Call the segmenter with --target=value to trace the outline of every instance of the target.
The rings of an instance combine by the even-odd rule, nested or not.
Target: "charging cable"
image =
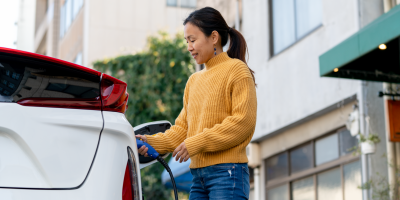
[[[148,149],[147,153],[149,157],[156,159],[157,159],[157,161],[161,163],[168,172],[170,176],[174,191],[175,199],[176,200],[178,200],[178,195],[176,186],[175,182],[171,169],[170,169],[168,164],[165,161],[153,147],[147,143],[144,142],[140,139],[136,139],[137,147],[138,149],[142,147],[143,145],[147,147]]]

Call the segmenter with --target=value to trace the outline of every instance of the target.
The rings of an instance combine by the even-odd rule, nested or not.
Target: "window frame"
[[[295,23],[294,21],[295,29],[295,41],[291,44],[284,48],[280,51],[278,53],[274,53],[274,37],[273,32],[274,28],[273,19],[273,0],[268,0],[267,4],[268,6],[268,20],[269,36],[269,57],[270,59],[280,54],[293,46],[308,36],[315,31],[323,26],[323,22],[321,17],[321,23],[314,28],[305,33],[302,37],[297,38],[297,30],[296,11],[296,3],[293,4],[295,8],[293,12],[295,13]],[[294,1],[296,0],[291,0]]]
[[[315,199],[317,199],[317,177],[320,173],[331,170],[335,168],[340,168],[342,193],[344,199],[344,167],[345,165],[353,162],[360,161],[360,156],[355,156],[351,153],[341,156],[340,152],[340,148],[338,148],[339,154],[338,158],[324,163],[317,166],[315,162],[316,151],[315,144],[317,140],[330,136],[334,134],[338,134],[338,140],[340,140],[339,131],[340,131],[346,128],[342,127],[315,138],[310,141],[305,142],[290,148],[284,151],[279,152],[264,159],[263,160],[265,166],[264,169],[264,178],[266,194],[268,193],[268,190],[284,185],[287,185],[289,189],[288,191],[289,199],[293,199],[291,191],[292,189],[292,182],[308,177],[313,176],[314,178],[314,185]],[[312,168],[301,171],[292,174],[291,168],[290,155],[291,150],[296,149],[305,145],[309,145],[311,143],[313,150],[313,159]],[[270,180],[268,180],[267,175],[267,170],[266,163],[268,159],[286,152],[288,155],[288,176]],[[267,195],[264,197],[268,200],[268,196]],[[337,145],[340,146],[340,143]]]
[[[166,6],[169,7],[177,7],[178,3],[177,1],[179,0],[175,0],[175,4],[173,6],[172,4],[168,4],[168,0],[166,0]]]
[[[166,2],[166,6],[169,7],[183,8],[187,8],[192,9],[196,8],[197,4],[197,0],[196,1],[196,5],[193,7],[185,5],[181,5],[183,4],[180,2],[179,3],[181,4],[179,5],[178,6],[178,1],[182,1],[183,0],[176,0],[176,4],[174,5],[169,5],[167,0]]]

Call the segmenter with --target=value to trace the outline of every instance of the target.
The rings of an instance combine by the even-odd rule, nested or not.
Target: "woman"
[[[219,11],[212,8],[206,7],[191,13],[184,22],[184,35],[187,42],[189,51],[198,64],[205,64],[205,69],[190,76],[185,88],[183,102],[183,108],[172,127],[164,133],[149,136],[137,135],[143,140],[151,145],[160,153],[173,152],[173,157],[180,162],[186,162],[190,157],[191,161],[190,168],[193,177],[193,183],[190,193],[190,200],[199,199],[249,199],[249,170],[247,164],[246,147],[252,138],[255,128],[257,103],[255,86],[254,73],[246,64],[245,55],[247,48],[245,40],[238,31],[228,26]],[[143,147],[137,151],[142,155],[147,155],[147,148]],[[223,52],[223,48],[230,37],[230,44],[227,52]]]

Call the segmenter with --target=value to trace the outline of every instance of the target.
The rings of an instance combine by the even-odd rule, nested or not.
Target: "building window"
[[[358,188],[361,184],[361,173],[359,168],[360,166],[359,162],[354,162],[343,166],[344,190],[344,196],[345,200],[352,199],[362,199],[362,196]]]
[[[81,65],[83,64],[82,57],[82,53],[80,53],[82,52],[78,53],[73,62],[76,64]]]
[[[197,0],[167,0],[167,6],[181,7],[192,8],[196,8],[197,4]]]
[[[272,29],[273,47],[273,54],[276,54],[282,51],[300,39],[305,36],[318,27],[322,24],[322,0],[270,0],[272,5],[271,6]]]
[[[271,180],[288,176],[289,174],[289,172],[288,167],[289,169],[288,160],[288,156],[287,152],[285,152],[278,155],[272,157],[266,160],[267,171],[266,172],[267,180]]]
[[[62,38],[65,34],[69,28],[75,18],[79,12],[83,5],[84,0],[65,0],[64,4],[61,8],[60,15],[60,37]]]
[[[357,144],[357,139],[351,136],[349,130],[342,128],[323,137],[315,139],[301,145],[265,159],[265,166],[267,197],[268,200],[280,200],[284,199],[291,200],[301,200],[305,199],[310,200],[320,199],[329,200],[343,199],[344,200],[361,200],[361,190],[357,187],[361,185],[361,170],[359,158],[351,154],[352,152],[351,148]]]
[[[338,132],[339,136],[340,143],[339,141],[340,147],[340,155],[342,156],[347,154],[352,153],[353,149],[352,148],[357,145],[358,141],[350,134],[349,134],[348,130],[344,129],[343,129]]]
[[[314,200],[314,193],[315,195],[314,186],[314,180],[312,176],[310,177],[305,178],[295,181],[292,182],[292,188],[291,186],[292,192],[291,190],[292,198],[294,200],[303,200],[305,199],[310,200]]]
[[[316,161],[315,163],[317,166],[329,161],[336,159],[339,157],[339,153],[338,134],[336,133],[321,139],[317,140],[315,144],[316,152],[315,151],[316,157]]]
[[[290,169],[291,173],[294,173],[299,172],[304,170],[309,169],[313,167],[313,148],[312,143],[310,143],[297,148],[296,148],[290,151],[290,162],[291,164]]]
[[[329,200],[333,200],[342,199],[341,175],[340,168],[337,168],[321,173],[317,175],[317,198],[320,199]]]
[[[288,187],[287,185],[283,185],[271,189],[267,191],[267,199],[270,200],[289,200],[288,193]]]

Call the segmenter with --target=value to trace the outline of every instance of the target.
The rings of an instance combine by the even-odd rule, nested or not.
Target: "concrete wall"
[[[385,116],[384,99],[377,96],[378,92],[383,90],[383,85],[379,82],[372,82],[364,81],[362,84],[362,88],[360,94],[362,95],[363,109],[364,114],[360,120],[364,120],[364,130],[364,134],[377,134],[382,141],[376,145],[376,153],[365,155],[366,165],[367,163],[366,172],[367,178],[375,182],[379,181],[383,179],[389,180],[388,168],[390,170],[389,163],[390,162],[387,158],[387,142],[385,122]],[[359,12],[360,26],[361,28],[369,24],[384,13],[384,5],[382,0],[368,0],[359,2]],[[374,190],[370,190],[366,194],[371,200],[374,192]],[[364,119],[369,116],[369,125]],[[381,183],[380,186],[385,185]]]
[[[384,10],[384,1],[382,0],[362,0],[364,1],[359,1],[359,7],[360,23],[360,27],[363,27],[367,25],[378,17],[382,15]]]
[[[258,108],[257,124],[253,141],[259,142],[261,149],[261,159],[264,159],[345,125],[347,117],[351,110],[351,105],[357,102],[352,102],[322,115],[314,116],[319,112],[336,103],[355,95],[359,101],[365,105],[364,110],[366,115],[361,117],[363,121],[368,114],[371,122],[371,127],[375,133],[379,135],[383,142],[378,144],[376,153],[366,156],[368,177],[376,179],[377,173],[382,177],[387,177],[388,170],[387,159],[381,156],[386,154],[384,110],[383,99],[377,97],[377,92],[382,90],[382,83],[364,82],[357,80],[353,80],[319,77],[319,56],[344,40],[383,14],[383,4],[381,0],[336,0],[322,1],[322,25],[311,33],[277,55],[271,56],[270,47],[269,1],[261,0],[243,0],[243,8],[242,31],[246,39],[249,49],[249,65],[256,73]],[[261,199],[265,199],[265,191],[264,168],[263,163],[260,168],[261,176]]]
[[[367,155],[368,169],[368,175],[372,180],[376,181],[382,178],[386,178],[388,181],[388,165],[390,161],[387,158],[387,146],[386,140],[389,140],[386,136],[385,121],[385,116],[384,99],[377,96],[379,91],[383,91],[382,83],[376,82],[364,82],[363,86],[363,90],[365,102],[365,110],[366,116],[370,117],[369,121],[370,123],[368,129],[370,134],[377,134],[382,141],[376,145],[376,153]],[[396,164],[392,162],[391,164]]]
[[[94,61],[126,54],[134,53],[142,50],[145,46],[147,37],[155,34],[160,30],[166,31],[172,35],[179,31],[183,31],[183,21],[193,9],[172,7],[166,7],[166,0],[148,0],[144,1],[136,0],[85,0],[84,43],[83,61],[84,65],[90,67]]]
[[[258,112],[256,130],[254,139],[267,135],[341,100],[356,94],[360,85],[360,81],[329,78],[321,78],[319,75],[319,64],[318,57],[325,52],[359,30],[357,0],[346,0],[322,1],[322,26],[287,49],[277,55],[270,57],[269,47],[270,43],[268,16],[268,1],[262,0],[245,0],[243,3],[243,26],[242,31],[247,41],[249,49],[249,65],[256,73],[258,102],[263,102],[258,104]]]

